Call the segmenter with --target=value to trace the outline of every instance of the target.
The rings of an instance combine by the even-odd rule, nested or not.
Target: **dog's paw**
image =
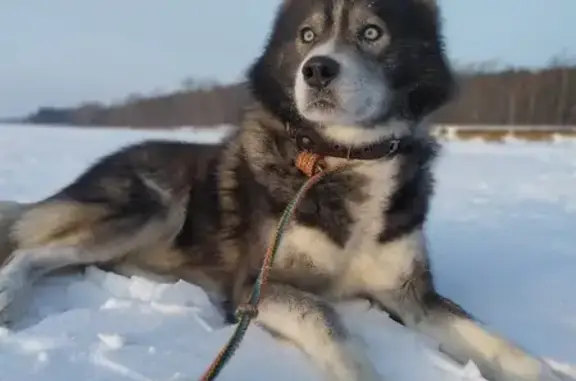
[[[9,319],[10,306],[18,296],[25,288],[25,275],[18,271],[13,271],[8,267],[4,267],[0,272],[0,323],[5,324]]]
[[[334,363],[330,369],[329,373],[331,373],[329,379],[333,381],[337,380],[356,381],[383,381],[382,377],[364,351],[360,342],[351,340],[342,347],[344,349],[338,362]]]
[[[546,365],[543,373],[542,380],[547,381],[576,381],[576,378],[567,374],[563,373],[560,371],[555,369],[550,366]]]
[[[545,362],[529,355],[515,348],[510,348],[504,356],[500,356],[499,361],[501,366],[501,370],[495,381],[576,381],[572,378],[555,370]]]

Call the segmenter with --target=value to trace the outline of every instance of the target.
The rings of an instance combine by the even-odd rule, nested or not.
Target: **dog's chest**
[[[351,174],[359,179],[358,184],[363,189],[357,189],[362,197],[349,197],[345,194],[341,195],[343,201],[340,206],[350,218],[341,232],[346,232],[346,238],[334,237],[334,232],[329,231],[330,226],[309,226],[296,222],[291,223],[283,238],[275,264],[276,269],[295,272],[299,276],[314,276],[329,279],[332,284],[342,287],[355,287],[353,284],[342,286],[343,283],[362,283],[359,271],[364,271],[372,266],[377,267],[384,277],[383,282],[389,281],[391,285],[412,266],[413,258],[411,254],[392,249],[379,242],[378,237],[386,226],[385,213],[389,205],[391,197],[397,188],[397,176],[400,166],[399,160],[393,159],[387,161],[363,163],[349,170]],[[327,218],[334,218],[342,212],[334,209],[334,215],[323,214]],[[334,224],[344,224],[344,221],[334,221]],[[329,165],[338,164],[333,162]]]

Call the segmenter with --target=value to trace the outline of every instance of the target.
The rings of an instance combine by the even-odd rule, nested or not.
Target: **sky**
[[[247,66],[263,46],[278,0],[0,0],[0,117],[22,116],[41,106],[72,106],[83,101],[96,100],[107,103],[121,100],[130,94],[151,94],[169,91],[177,87],[187,78],[214,79],[223,83],[240,80]],[[576,0],[439,0],[444,18],[444,28],[449,56],[456,63],[467,63],[493,61],[522,66],[542,66],[553,56],[563,52],[576,57],[576,24],[572,23],[576,10]]]

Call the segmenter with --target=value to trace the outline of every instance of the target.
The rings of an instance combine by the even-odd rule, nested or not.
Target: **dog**
[[[355,298],[368,298],[404,325],[438,340],[441,350],[462,363],[473,360],[486,378],[496,381],[561,380],[540,359],[484,328],[456,303],[440,295],[435,288],[426,245],[425,225],[434,188],[433,163],[441,148],[428,131],[429,116],[449,101],[457,84],[444,52],[439,9],[434,0],[284,0],[280,5],[265,47],[246,72],[254,103],[246,110],[240,127],[219,144],[209,145],[170,141],[147,141],[130,145],[99,159],[69,184],[46,199],[26,205],[5,204],[3,251],[6,258],[0,272],[0,310],[7,314],[11,303],[22,296],[22,290],[50,272],[74,266],[96,265],[122,274],[145,273],[169,279],[180,279],[197,284],[215,296],[232,321],[233,310],[246,301],[283,210],[309,176],[294,164],[301,152],[315,153],[328,170],[343,164],[348,166],[323,178],[305,195],[285,233],[255,318],[256,324],[299,347],[330,381],[374,381],[383,379],[347,330],[334,308],[334,303]]]

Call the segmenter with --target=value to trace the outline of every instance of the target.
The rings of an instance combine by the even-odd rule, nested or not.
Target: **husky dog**
[[[307,195],[287,228],[255,321],[270,332],[294,343],[318,366],[328,380],[344,381],[374,381],[383,379],[348,332],[334,308],[333,302],[360,297],[368,298],[405,325],[437,339],[442,350],[461,363],[473,359],[485,377],[497,381],[558,380],[545,363],[479,325],[461,307],[436,292],[429,264],[424,229],[433,188],[432,164],[440,148],[427,131],[427,117],[449,100],[455,83],[444,54],[437,5],[434,0],[285,0],[280,7],[265,49],[249,70],[248,78],[254,100],[239,129],[219,145],[150,141],[131,145],[100,159],[70,184],[45,200],[26,205],[13,205],[4,225],[5,262],[0,272],[0,310],[7,314],[10,303],[21,296],[23,289],[48,272],[72,266],[98,265],[124,274],[136,271],[192,282],[219,296],[229,312],[245,301],[282,212],[307,178],[293,163],[302,150],[322,155],[328,168],[347,162],[348,168],[325,176]]]

